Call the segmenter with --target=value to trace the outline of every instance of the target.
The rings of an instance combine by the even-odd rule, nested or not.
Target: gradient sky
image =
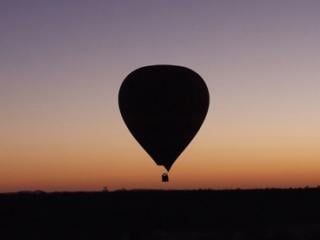
[[[100,190],[104,185],[111,189],[127,188],[237,188],[314,186],[320,184],[320,24],[320,0],[258,0],[175,1],[171,0],[149,1],[56,0],[52,1],[30,0],[1,0],[0,8],[0,192],[41,189],[49,191],[60,190]],[[153,64],[170,64],[186,66],[198,72],[207,83],[211,97],[211,104],[207,118],[195,139],[178,159],[170,172],[171,181],[165,185],[159,181],[164,168],[156,165],[131,136],[122,120],[118,109],[117,96],[121,82],[130,72],[139,67]]]

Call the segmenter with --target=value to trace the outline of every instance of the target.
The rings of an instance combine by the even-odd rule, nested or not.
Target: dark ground
[[[267,190],[197,191],[128,191],[73,193],[30,193],[0,194],[0,239],[143,239],[194,239],[245,240],[257,239],[261,240],[270,239],[320,239],[320,189],[294,189],[280,190]]]

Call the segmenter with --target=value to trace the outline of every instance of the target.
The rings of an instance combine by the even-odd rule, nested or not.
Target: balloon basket
[[[169,182],[169,177],[167,173],[163,173],[162,176],[162,182]]]

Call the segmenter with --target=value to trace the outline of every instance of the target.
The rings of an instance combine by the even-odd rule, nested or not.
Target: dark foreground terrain
[[[218,239],[222,240],[279,239],[320,239],[320,189],[296,189],[280,190],[274,189],[272,190],[195,191],[129,191],[78,193],[44,193],[40,192],[30,193],[0,194],[0,239],[143,239]]]

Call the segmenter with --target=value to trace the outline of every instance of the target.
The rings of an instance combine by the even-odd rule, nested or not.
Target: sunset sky
[[[54,1],[28,0],[1,0],[0,8],[0,192],[41,189],[48,191],[75,190],[99,190],[106,186],[111,190],[123,188],[164,188],[168,189],[286,187],[316,186],[320,184],[320,2],[315,0],[212,0],[204,1],[179,0],[145,1],[61,0]],[[186,66],[199,73],[208,85],[211,101],[207,117],[196,137],[175,163],[170,172],[170,182],[165,184],[159,180],[164,168],[156,165],[138,144],[128,131],[119,113],[117,94],[123,79],[132,71],[139,67],[153,64],[170,64]]]

